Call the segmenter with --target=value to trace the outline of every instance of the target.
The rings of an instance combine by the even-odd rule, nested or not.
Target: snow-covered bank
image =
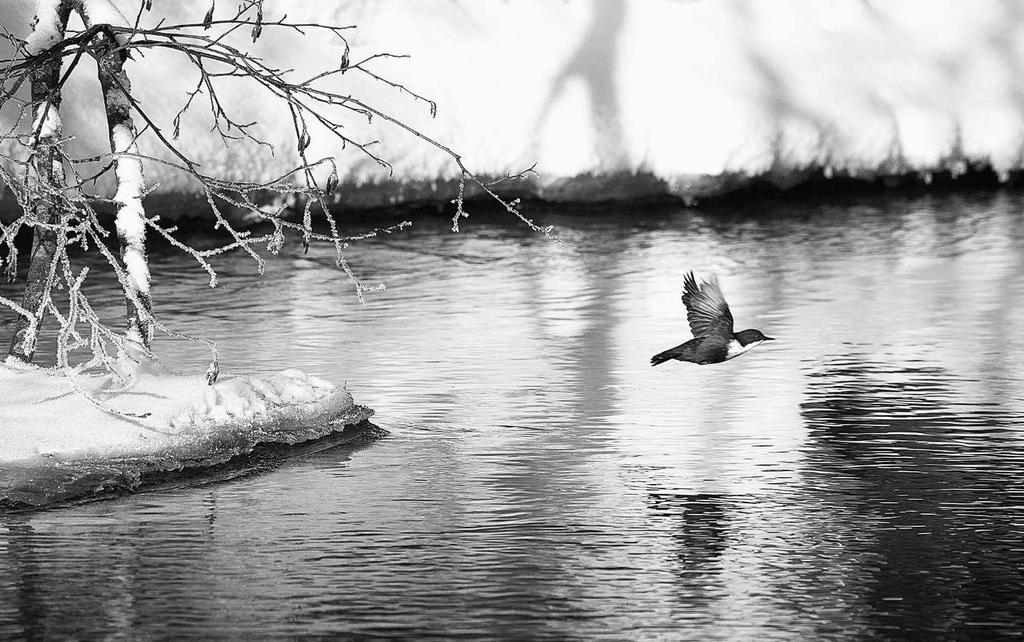
[[[373,411],[354,404],[350,393],[329,383],[296,370],[287,370],[267,379],[237,376],[208,386],[203,376],[170,374],[153,367],[136,373],[127,387],[108,376],[79,375],[73,380],[56,372],[10,361],[0,366],[0,386],[5,400],[0,410],[0,504],[11,499],[6,495],[11,489],[3,477],[23,478],[15,472],[29,470],[44,480],[57,472],[74,477],[74,470],[84,475],[97,471],[131,471],[135,474],[216,465],[268,443],[293,444],[315,440],[368,419]],[[98,403],[89,403],[86,394]]]
[[[962,171],[969,163],[985,164],[1002,177],[1024,164],[1024,93],[1019,82],[1024,68],[1024,11],[1019,3],[996,0],[905,0],[889,2],[854,0],[695,0],[519,0],[378,0],[325,4],[311,0],[267,0],[266,16],[359,25],[351,34],[352,61],[383,51],[412,56],[374,61],[374,70],[438,102],[437,117],[432,119],[425,104],[356,74],[343,74],[332,83],[392,112],[462,154],[468,167],[481,174],[500,175],[536,164],[538,175],[526,190],[548,199],[571,200],[666,193],[688,197],[762,177],[782,186],[800,181],[811,168],[838,175],[869,176]],[[357,140],[382,140],[376,151],[394,164],[394,176],[353,150],[340,154],[347,198],[367,206],[450,195],[458,169],[445,154],[387,123],[349,117],[347,130]],[[274,177],[291,163],[288,119],[264,98],[236,84],[227,88],[239,120],[261,119],[281,153],[233,153],[221,149],[202,118],[184,123],[181,139],[207,172],[245,179]],[[180,61],[152,52],[128,65],[144,105],[170,119],[196,81]],[[338,64],[342,53],[340,43],[313,33],[298,39],[266,32],[255,47],[266,59],[303,77]],[[75,73],[62,109],[66,128],[94,153],[106,145],[91,68],[83,64]],[[210,3],[188,0],[146,16],[201,19]],[[0,7],[0,23],[26,34],[31,2]],[[156,165],[149,170],[164,190],[190,190],[188,181]],[[341,151],[327,136],[313,132],[312,157]]]

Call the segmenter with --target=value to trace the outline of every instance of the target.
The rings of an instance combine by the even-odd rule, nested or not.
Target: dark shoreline
[[[677,191],[650,174],[582,175],[542,187],[536,179],[526,179],[495,190],[505,200],[519,199],[521,213],[544,226],[546,217],[600,216],[611,208],[652,211],[692,211],[711,216],[732,216],[743,210],[779,209],[792,205],[841,205],[863,199],[910,199],[960,194],[977,196],[1024,193],[1024,170],[1013,172],[1002,179],[987,165],[967,166],[961,174],[942,169],[925,176],[917,172],[859,177],[844,174],[827,177],[823,170],[757,176],[733,175],[698,177]],[[456,208],[452,202],[459,181],[445,180],[355,186],[342,184],[329,205],[344,234],[356,234],[406,221],[450,222]],[[224,231],[214,231],[207,201],[197,193],[157,192],[146,197],[147,214],[160,216],[162,225],[177,228],[177,236],[228,237]],[[466,184],[465,208],[471,215],[469,226],[475,220],[497,220],[511,216],[487,194]],[[223,213],[237,229],[255,232],[267,224],[253,219],[251,214],[221,203]],[[0,220],[11,221],[16,204],[5,189],[0,195]],[[114,212],[109,204],[95,205],[102,223],[112,229]],[[294,203],[284,211],[290,219],[301,222],[302,204]],[[18,234],[17,245],[27,249],[31,242],[27,227]],[[154,249],[169,244],[157,234],[150,232],[148,241]],[[328,230],[322,216],[314,216],[314,227],[323,232]]]

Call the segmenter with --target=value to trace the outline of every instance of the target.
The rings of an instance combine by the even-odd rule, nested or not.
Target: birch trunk
[[[31,98],[34,104],[33,133],[33,166],[39,186],[39,193],[33,206],[35,222],[53,225],[59,222],[62,212],[55,197],[63,188],[65,180],[63,162],[56,145],[63,133],[58,111],[61,103],[59,82],[62,58],[58,56],[34,66],[31,72]],[[33,233],[33,242],[26,285],[21,305],[35,317],[31,320],[18,316],[8,355],[25,362],[31,362],[37,345],[37,340],[49,294],[48,284],[53,280],[51,272],[58,243],[56,228],[36,224]],[[38,0],[33,24],[33,31],[27,42],[29,53],[36,56],[63,38],[71,8],[71,0]]]
[[[112,151],[115,157],[115,170],[117,189],[114,199],[118,204],[116,223],[122,261],[126,274],[127,337],[148,349],[153,335],[152,306],[148,265],[145,244],[145,214],[142,203],[144,185],[142,165],[136,144],[137,131],[131,117],[130,82],[123,68],[126,52],[117,50],[117,43],[109,33],[101,33],[96,44],[99,80],[103,94]],[[92,21],[87,12],[83,11],[83,20],[88,27]]]

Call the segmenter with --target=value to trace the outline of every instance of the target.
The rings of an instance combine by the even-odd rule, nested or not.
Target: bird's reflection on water
[[[293,366],[344,383],[390,435],[367,448],[303,453],[233,481],[198,480],[154,492],[57,510],[0,517],[0,636],[160,637],[166,634],[239,637],[364,634],[461,637],[782,638],[990,637],[1024,631],[1024,481],[1024,316],[1024,198],[1001,195],[862,200],[844,205],[783,204],[730,211],[606,209],[579,214],[533,212],[567,242],[559,247],[502,219],[476,216],[461,235],[447,233],[448,221],[419,220],[411,230],[351,247],[349,261],[366,281],[387,280],[388,289],[358,306],[325,251],[288,248],[258,281],[245,257],[219,258],[222,285],[214,291],[182,256],[155,249],[152,264],[158,309],[167,325],[215,339],[227,370],[268,374]],[[759,327],[778,340],[723,365],[649,364],[649,357],[686,331],[679,287],[687,270],[718,274],[741,327]],[[173,341],[159,341],[155,349],[180,367],[205,369],[205,352]],[[95,269],[93,304],[112,319],[124,313],[115,285]]]
[[[678,570],[682,586],[688,587],[694,598],[700,601],[701,593],[707,589],[716,575],[722,572],[721,557],[727,547],[729,534],[729,512],[727,508],[732,498],[707,494],[684,495],[662,494],[651,492],[648,497],[648,506],[654,516],[672,521],[670,534],[677,544],[676,554],[679,562]],[[712,596],[706,596],[704,600],[710,600]]]

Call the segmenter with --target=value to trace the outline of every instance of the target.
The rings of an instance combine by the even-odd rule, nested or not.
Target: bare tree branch
[[[364,99],[333,89],[329,82],[340,74],[357,73],[427,105],[432,116],[438,111],[436,102],[370,68],[373,61],[406,57],[388,52],[371,53],[352,65],[347,27],[265,18],[262,0],[243,0],[222,15],[213,4],[203,21],[145,24],[151,0],[141,0],[129,21],[106,0],[60,0],[59,26],[22,41],[0,26],[0,38],[12,45],[15,55],[0,61],[0,107],[10,105],[15,113],[11,130],[0,134],[0,143],[24,153],[0,154],[0,176],[23,212],[13,221],[0,224],[0,260],[9,279],[17,273],[18,250],[14,240],[22,228],[33,228],[35,240],[25,298],[19,303],[0,297],[0,305],[17,313],[19,330],[10,354],[30,361],[44,313],[58,322],[57,363],[72,376],[83,369],[105,368],[130,386],[132,374],[128,362],[153,358],[149,344],[154,332],[206,344],[212,349],[208,380],[215,381],[220,366],[211,342],[166,328],[153,313],[145,264],[145,233],[147,229],[190,257],[208,274],[210,287],[218,286],[214,258],[229,252],[244,251],[262,275],[268,256],[280,251],[290,236],[303,244],[328,243],[334,250],[334,264],[354,287],[357,299],[384,286],[364,282],[351,267],[346,252],[352,242],[405,229],[410,222],[344,235],[328,200],[341,182],[335,157],[311,158],[313,137],[325,138],[342,150],[352,149],[389,171],[393,171],[377,140],[361,140],[347,128],[353,119],[365,122],[379,119],[447,154],[460,174],[452,230],[465,218],[465,188],[469,182],[531,228],[553,238],[550,227],[542,228],[521,212],[518,200],[503,200],[495,186],[528,175],[533,167],[489,183],[476,175],[457,152]],[[201,109],[225,148],[246,144],[273,154],[279,152],[260,132],[260,123],[238,116],[236,106],[222,94],[223,83],[240,81],[289,111],[297,161],[293,168],[268,181],[237,180],[209,174],[179,141],[184,121]],[[112,151],[74,159],[65,153],[57,115],[61,88],[86,53],[98,59]],[[140,201],[148,191],[142,184],[142,164],[160,164],[191,178],[206,202],[214,229],[224,231],[227,240],[212,248],[198,249],[179,237],[177,228],[145,214]],[[155,50],[177,54],[196,74],[195,83],[168,123],[153,116],[132,93],[124,64]],[[278,68],[236,42],[247,29],[251,38],[302,36],[319,31],[337,40],[339,56],[332,67],[299,77],[294,70]],[[128,312],[127,332],[118,332],[102,324],[85,293],[88,270],[74,268],[70,247],[100,253],[123,288]],[[120,257],[107,248],[109,234],[96,208],[116,207]],[[86,187],[112,172],[119,184],[115,196],[87,193]],[[65,33],[70,11],[79,10],[86,26],[82,31]],[[73,367],[72,352],[89,351],[86,362]],[[289,208],[301,211],[300,219],[291,218]],[[241,212],[248,220],[243,226],[234,214]],[[30,97],[23,97],[26,82],[31,88]],[[54,299],[55,289],[68,293]]]

